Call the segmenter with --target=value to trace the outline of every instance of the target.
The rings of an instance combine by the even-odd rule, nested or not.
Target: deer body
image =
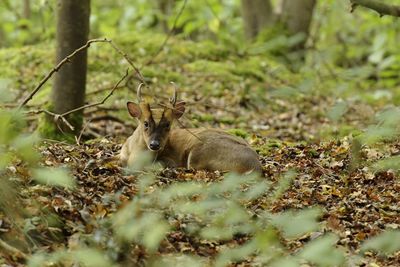
[[[210,170],[231,171],[239,173],[255,172],[262,173],[262,168],[257,153],[251,148],[245,140],[220,130],[203,128],[197,129],[172,129],[170,128],[174,121],[182,116],[185,109],[185,102],[180,102],[176,103],[176,95],[175,93],[172,107],[166,107],[163,109],[158,109],[150,108],[150,105],[146,103],[135,104],[131,102],[127,104],[129,113],[134,117],[138,119],[139,124],[135,131],[127,140],[121,149],[120,160],[123,165],[131,166],[135,164],[139,155],[144,151],[151,151],[156,160],[161,162],[168,167],[180,167]],[[140,100],[140,86],[137,93]]]
[[[168,141],[162,151],[154,152],[154,157],[168,167],[180,167],[209,170],[234,171],[239,173],[243,173],[251,171],[262,172],[261,165],[258,160],[258,156],[243,139],[238,138],[220,130],[212,129],[172,129],[169,135]],[[143,138],[140,138],[140,127],[126,142],[121,151],[121,161],[130,166],[134,164],[136,157],[141,151],[148,150]]]

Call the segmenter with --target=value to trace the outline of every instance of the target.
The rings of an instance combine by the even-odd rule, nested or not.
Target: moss
[[[245,139],[249,137],[249,133],[243,129],[229,129],[227,132],[236,136],[241,137]]]
[[[37,131],[40,135],[43,138],[55,140],[61,140],[69,142],[75,142],[75,135],[79,134],[80,128],[82,124],[83,120],[83,115],[80,113],[72,113],[68,118],[68,122],[76,128],[72,133],[67,127],[63,127],[60,121],[60,127],[62,127],[63,131],[60,130],[54,122],[54,118],[46,114],[40,116]],[[53,110],[52,105],[48,104],[45,108],[48,110]]]
[[[266,143],[261,146],[257,148],[257,152],[261,155],[264,156],[268,156],[274,153],[275,150],[282,148],[285,144],[278,140],[274,139],[268,139]]]
[[[37,130],[36,130],[40,135],[43,138],[55,140],[66,140],[70,141],[73,140],[71,135],[71,137],[70,138],[69,134],[62,133],[51,120],[48,115],[44,115],[40,117]]]
[[[327,126],[321,129],[319,133],[322,140],[330,140],[340,138],[342,138],[349,135],[356,136],[360,135],[363,132],[355,126],[343,124],[339,124],[341,125]]]
[[[219,119],[219,120],[221,123],[230,124],[230,125],[235,123],[236,119],[235,121],[235,118],[228,116],[224,116]]]
[[[200,122],[213,122],[214,120],[214,119],[213,115],[208,114],[204,114],[196,115],[198,114],[193,114],[192,116],[192,120],[196,120]]]

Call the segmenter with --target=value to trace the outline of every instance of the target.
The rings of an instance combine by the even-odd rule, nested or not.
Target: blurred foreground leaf
[[[372,165],[372,169],[375,171],[384,171],[392,169],[393,170],[398,171],[400,168],[400,156],[395,156],[380,160],[376,162]]]
[[[75,186],[75,182],[71,176],[69,175],[67,171],[63,169],[41,168],[39,169],[34,169],[33,172],[33,177],[37,182],[48,185],[65,187],[66,188],[71,189]]]
[[[400,230],[387,230],[381,234],[366,241],[362,246],[361,251],[365,252],[366,251],[371,250],[384,254],[391,254],[400,251]]]
[[[304,248],[299,254],[300,257],[306,260],[319,266],[328,266],[326,267],[335,266],[341,266],[345,260],[343,252],[336,248],[335,249],[335,245],[338,239],[337,237],[331,234],[329,234],[318,238],[307,244]]]
[[[317,220],[322,214],[321,209],[317,208],[311,208],[313,209],[308,209],[297,211],[289,211],[282,213],[272,215],[272,224],[282,231],[285,238],[294,238],[299,237],[307,233],[314,231],[318,229],[319,225]]]

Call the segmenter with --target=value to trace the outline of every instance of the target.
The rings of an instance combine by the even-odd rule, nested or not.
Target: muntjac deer
[[[157,161],[159,161],[168,167],[180,167],[210,170],[231,171],[239,173],[262,172],[262,168],[257,154],[248,144],[245,140],[229,134],[221,130],[213,129],[186,129],[172,128],[174,121],[179,119],[183,114],[185,110],[185,102],[181,101],[177,103],[177,91],[174,87],[174,94],[170,101],[170,105],[159,108],[151,108],[149,104],[142,100],[141,95],[142,84],[138,86],[137,94],[139,105],[128,101],[127,106],[130,115],[138,120],[138,126],[134,132],[127,140],[121,149],[120,158],[121,164],[128,167],[134,165],[141,153],[146,150],[151,151]]]

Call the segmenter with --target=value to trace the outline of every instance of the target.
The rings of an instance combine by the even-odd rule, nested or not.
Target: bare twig
[[[368,8],[375,11],[381,16],[387,15],[396,17],[400,17],[400,6],[383,3],[381,2],[383,1],[369,0],[350,0],[351,6],[351,13],[355,10],[357,6],[362,6],[366,8]]]
[[[80,47],[74,51],[69,55],[59,62],[40,82],[36,87],[24,100],[19,106],[19,110],[20,109],[25,106],[42,87],[51,77],[54,73],[58,71],[65,63],[70,62],[71,58],[72,58],[78,53],[83,50],[87,49],[92,43],[101,42],[105,42],[110,44],[113,48],[115,50],[121,55],[122,55],[129,64],[135,71],[139,79],[145,84],[145,80],[139,69],[135,65],[125,52],[124,53],[121,49],[116,46],[112,40],[105,38],[99,38],[97,39],[92,39],[87,41],[86,44]]]
[[[62,117],[64,117],[70,114],[84,109],[101,105],[105,103],[108,99],[114,92],[119,86],[122,81],[128,76],[129,72],[129,70],[127,69],[125,74],[114,86],[108,95],[101,101],[96,103],[88,104],[66,112],[60,115]]]
[[[170,38],[173,34],[176,28],[177,23],[185,8],[188,0],[184,0],[184,1],[173,23],[173,25],[163,42],[159,48],[149,61],[148,61],[143,65],[150,65],[155,59],[162,51],[166,45]]]
[[[121,50],[112,40],[109,40],[110,45],[121,55],[122,55],[134,70],[137,75],[137,77],[140,81],[146,85],[145,79],[138,68],[136,66],[126,53]]]
[[[20,258],[25,259],[25,260],[29,258],[28,257],[25,253],[14,247],[10,245],[1,239],[0,240],[0,248],[1,248],[16,255]]]
[[[203,142],[197,135],[183,125],[182,122],[177,119],[176,122],[177,120],[177,122],[181,127],[200,141]],[[168,108],[174,110],[175,110],[175,107],[170,105],[166,105],[161,103],[157,103],[158,106],[160,106],[164,108]]]
[[[75,136],[76,143],[79,147],[80,145],[80,141],[83,134],[83,133],[88,126],[91,121],[92,120],[90,120],[86,122],[84,126],[80,132],[79,136],[77,137]]]
[[[103,87],[98,89],[94,91],[88,92],[87,91],[86,96],[96,95],[102,93],[102,92],[111,90],[113,88],[110,86],[106,86],[108,87]],[[123,88],[127,86],[125,85],[121,85],[116,89],[121,89]]]
[[[32,98],[41,88],[51,77],[54,73],[58,71],[65,63],[70,62],[71,58],[72,58],[78,53],[88,48],[91,44],[91,43],[100,42],[110,42],[105,38],[103,39],[92,39],[87,41],[86,44],[77,49],[58,63],[40,82],[36,87],[24,100],[19,106],[20,109],[26,105]]]
[[[46,110],[42,109],[34,111],[29,111],[28,114],[35,114],[44,113],[54,117],[54,121],[57,122],[61,119],[65,125],[70,129],[71,129],[73,132],[74,128],[68,121],[65,117],[75,112],[88,108],[98,106],[104,104],[119,86],[122,81],[127,77],[129,73],[129,69],[127,69],[125,75],[117,82],[109,93],[102,101],[95,103],[85,105],[71,110],[61,114],[57,114],[53,112]]]
[[[176,120],[178,123],[182,128],[183,129],[187,131],[188,133],[192,135],[201,142],[202,142],[204,141],[199,138],[201,137],[199,137],[194,133],[183,125],[181,121],[177,120]]]
[[[55,122],[57,122],[60,120],[62,120],[67,127],[71,130],[72,130],[73,132],[74,128],[68,121],[68,120],[59,114],[57,114],[53,112],[43,109],[39,109],[39,110],[28,111],[27,114],[32,115],[43,113],[47,114],[48,115],[53,117]],[[56,124],[59,130],[62,131],[62,129]]]

